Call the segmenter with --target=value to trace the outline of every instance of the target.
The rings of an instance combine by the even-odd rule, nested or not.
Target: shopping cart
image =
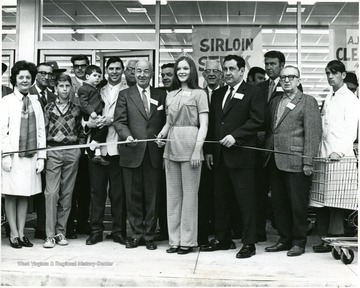
[[[357,227],[357,222],[353,219],[357,219],[358,199],[358,159],[351,157],[345,157],[338,161],[333,161],[327,158],[314,158],[314,171],[310,196],[310,200],[313,204],[317,204],[321,206],[325,206],[345,209],[354,210],[347,222]],[[357,237],[337,237],[333,238],[323,238],[323,240],[333,247],[332,250],[332,254],[335,259],[341,259],[344,264],[350,264],[354,258],[354,253],[350,248],[357,248],[358,244]]]

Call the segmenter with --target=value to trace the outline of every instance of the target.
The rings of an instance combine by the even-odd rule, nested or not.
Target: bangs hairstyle
[[[32,85],[35,81],[35,80],[37,73],[37,69],[34,63],[28,62],[24,60],[23,60],[16,62],[12,68],[11,71],[10,81],[14,88],[16,85],[16,77],[20,72],[24,70],[29,72],[31,76],[31,83]]]
[[[346,70],[345,66],[341,61],[337,60],[331,60],[327,65],[325,69],[327,68],[329,69],[331,73],[335,73],[339,72],[341,73],[346,72]]]
[[[102,74],[102,71],[100,67],[95,65],[90,65],[86,67],[85,71],[85,75],[90,75],[94,72],[96,72],[100,74]]]
[[[184,60],[185,61],[189,64],[190,70],[189,78],[187,80],[187,84],[189,88],[194,89],[200,89],[199,85],[198,84],[198,75],[196,66],[193,60],[188,57],[184,56],[180,56],[176,61],[174,67],[174,73],[175,75],[172,82],[171,89],[174,90],[178,89],[182,86],[179,80],[177,75],[177,71],[179,63],[180,62]]]
[[[59,83],[60,82],[64,82],[68,81],[72,87],[72,82],[71,77],[67,74],[63,73],[59,75],[56,79],[55,85],[57,86]]]

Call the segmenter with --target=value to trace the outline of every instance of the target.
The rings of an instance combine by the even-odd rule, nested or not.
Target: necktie
[[[267,102],[269,102],[271,98],[272,92],[273,94],[274,86],[274,81],[272,80],[270,80],[269,86],[268,97]]]
[[[230,100],[231,101],[234,88],[232,87],[230,87],[230,91],[228,95],[227,94],[227,98],[224,104],[223,108],[224,112],[225,110],[229,104]]]
[[[47,104],[46,95],[45,97],[45,92],[43,89],[40,93],[41,97],[40,96],[42,107],[44,108]]]
[[[147,117],[149,117],[150,113],[149,107],[146,94],[146,90],[144,88],[142,91],[142,99],[145,110]]]

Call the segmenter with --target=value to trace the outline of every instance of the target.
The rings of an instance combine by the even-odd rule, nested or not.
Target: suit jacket
[[[78,95],[80,103],[80,105],[85,114],[89,115],[93,112],[95,111],[98,115],[102,114],[102,110],[104,106],[103,103],[104,103],[102,99],[101,100],[100,92],[97,88],[85,82],[84,81],[83,86],[80,87],[78,91]]]
[[[41,105],[43,112],[45,108],[45,107],[40,99],[41,95],[39,94],[37,89],[36,89],[35,85],[30,88],[29,93],[32,95],[37,95],[37,98]],[[47,104],[48,104],[55,101],[57,96],[53,93],[47,89]]]
[[[132,136],[135,139],[154,139],[156,135],[160,132],[166,121],[165,108],[165,101],[166,93],[159,89],[150,87],[150,96],[152,100],[150,104],[150,115],[148,120],[137,85],[135,85],[124,90],[120,91],[115,110],[113,125],[120,138],[122,141],[126,140],[128,136]],[[157,144],[152,141],[150,142],[143,142],[139,143],[135,146],[119,145],[120,159],[120,166],[130,168],[136,168],[142,163],[146,149],[148,146],[152,166],[159,169],[162,168],[162,161],[163,149],[158,148]]]
[[[290,172],[303,172],[303,165],[312,165],[312,157],[317,155],[322,132],[320,114],[317,101],[311,96],[298,91],[291,102],[290,108],[288,104],[275,127],[275,121],[279,104],[281,97],[276,97],[268,106],[266,113],[266,129],[265,148],[277,151],[281,151],[299,155],[303,154],[310,157],[305,158],[296,156],[274,153],[275,162],[279,170]],[[271,152],[264,152],[265,166],[267,165],[271,156]]]
[[[70,100],[74,103],[78,105],[80,105],[80,102],[77,93],[78,93],[78,89],[82,86],[82,83],[78,81],[76,77],[71,77],[72,83],[72,87],[70,93]]]
[[[209,126],[207,140],[218,141],[230,133],[233,136],[237,145],[256,146],[257,132],[262,128],[264,117],[264,102],[262,99],[262,94],[259,88],[243,82],[235,93],[243,94],[242,99],[237,99],[235,94],[224,112],[222,108],[222,103],[228,87],[221,87],[213,92],[209,116]],[[217,167],[219,163],[221,151],[226,165],[231,168],[253,168],[255,165],[255,155],[253,150],[239,148],[234,146],[227,148],[219,144],[207,144],[205,147],[205,154],[213,154],[214,166]]]

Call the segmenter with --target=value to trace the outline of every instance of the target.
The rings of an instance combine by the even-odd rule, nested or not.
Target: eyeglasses
[[[84,69],[88,66],[85,64],[81,64],[83,65],[73,65],[73,68],[76,69]]]
[[[135,72],[135,68],[129,67],[128,68],[127,66],[126,71],[131,72]]]
[[[38,74],[39,74],[43,77],[49,76],[47,77],[51,78],[53,74],[54,73],[49,73],[44,71],[39,71]]]
[[[299,78],[299,76],[293,75],[283,75],[279,76],[279,77],[281,81],[285,81],[286,79],[287,77],[289,81],[293,81],[295,77],[296,78]]]
[[[205,73],[209,74],[213,73],[215,74],[219,74],[222,72],[220,70],[216,69],[207,69],[206,68]]]

